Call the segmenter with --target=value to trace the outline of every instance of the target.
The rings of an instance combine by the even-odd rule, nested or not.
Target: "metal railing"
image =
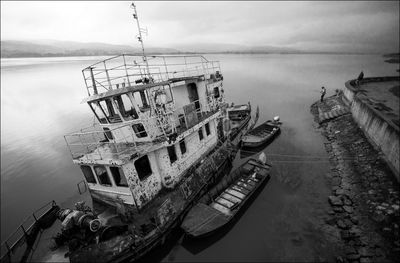
[[[77,132],[63,136],[67,144],[73,159],[77,159],[89,154],[91,155],[86,157],[96,160],[109,158],[113,158],[114,155],[119,155],[130,152],[147,151],[147,148],[151,146],[153,142],[138,142],[134,135],[135,131],[132,131],[132,125],[137,124],[143,124],[146,122],[142,120],[135,120],[128,124],[124,124],[115,128],[112,128],[105,131],[102,126],[98,125],[92,126],[84,129],[84,132]],[[136,132],[136,136],[140,134],[144,135],[145,131]],[[115,134],[121,135],[117,140],[113,138]],[[158,141],[162,141],[161,135]],[[157,119],[154,116],[152,120]],[[112,134],[112,136],[108,135],[106,134]],[[142,125],[145,127],[148,125]]]
[[[125,54],[112,57],[94,64],[82,70],[83,77],[86,85],[87,91],[89,96],[110,90],[131,86],[140,85],[144,83],[156,83],[170,80],[180,78],[200,76],[210,76],[217,72],[220,73],[220,65],[218,61],[209,61],[201,55],[189,55],[147,56],[147,59],[149,72],[147,73],[146,62],[142,56]]]
[[[121,123],[120,126],[104,130],[105,126],[95,125],[82,129],[78,132],[66,135],[64,137],[73,159],[78,159],[84,156],[89,159],[93,159],[97,160],[113,158],[125,154],[133,154],[136,152],[144,153],[155,149],[160,146],[160,143],[167,141],[172,134],[179,135],[188,129],[198,124],[219,111],[219,107],[211,107],[198,100],[191,103],[195,107],[199,107],[192,113],[196,115],[197,121],[189,125],[187,116],[182,107],[170,112],[164,112],[163,116],[158,115],[144,119],[137,119],[132,121]],[[133,128],[134,125],[143,125],[143,130],[139,131]]]
[[[52,200],[33,212],[32,215],[28,216],[18,227],[14,232],[9,235],[9,236],[1,245],[0,259],[3,260],[4,257],[8,255],[11,256],[16,248],[26,242],[31,238],[35,238],[34,233],[32,233],[33,226],[40,224],[39,222],[45,214],[46,215],[56,205],[56,201]]]

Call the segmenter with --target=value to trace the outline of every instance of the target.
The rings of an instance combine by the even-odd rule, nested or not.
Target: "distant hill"
[[[96,42],[88,43],[69,41],[45,40],[24,41],[6,40],[1,42],[1,58],[33,57],[75,56],[97,56],[125,54],[141,54],[141,49],[126,45],[116,45]],[[342,54],[356,54],[353,52],[323,52],[299,50],[290,48],[265,45],[266,46],[251,46],[232,44],[210,43],[198,43],[189,45],[176,45],[172,48],[147,47],[145,51],[149,54],[169,54],[202,53],[254,54]]]
[[[142,51],[138,48],[136,48],[126,45],[116,45],[101,43],[85,43],[69,41],[44,40],[30,41],[18,41],[10,40],[8,41],[1,41],[1,57],[4,58],[27,57],[43,57],[66,56],[86,56],[109,55],[116,55],[124,53],[139,53]],[[179,53],[179,50],[168,48],[148,48],[145,50],[149,53]]]
[[[294,49],[283,47],[267,46],[249,46],[232,44],[204,43],[198,43],[194,45],[178,45],[177,48],[183,52],[188,52],[211,53],[302,53],[301,51]]]

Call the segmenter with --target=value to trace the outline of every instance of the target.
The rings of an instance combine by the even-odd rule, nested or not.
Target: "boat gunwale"
[[[268,169],[268,174],[258,181],[256,185],[249,191],[241,201],[234,204],[230,209],[234,207],[229,215],[224,214],[226,221],[222,224],[216,228],[208,232],[198,235],[194,235],[191,233],[189,233],[184,230],[186,234],[193,238],[200,238],[212,235],[214,233],[220,230],[235,220],[237,214],[241,213],[243,206],[244,208],[246,204],[250,204],[247,202],[256,196],[259,190],[270,178],[270,172],[271,164],[265,164],[263,168],[255,159],[251,158],[246,162],[236,169],[234,170],[239,170],[243,166],[248,163],[253,162],[251,164],[255,167],[260,167],[263,169]],[[237,186],[236,182],[244,177],[240,174],[236,180],[233,180],[231,184],[225,188],[225,190],[219,193],[217,193],[213,196],[219,196],[226,192],[227,189],[231,189],[230,186]],[[213,203],[211,201],[208,205],[200,200],[201,203],[213,208],[209,206]],[[246,176],[247,179],[252,176],[252,174]],[[217,184],[214,188],[218,188]],[[210,196],[211,200],[214,198]],[[212,208],[217,210],[218,209]],[[222,184],[222,182],[219,183]]]

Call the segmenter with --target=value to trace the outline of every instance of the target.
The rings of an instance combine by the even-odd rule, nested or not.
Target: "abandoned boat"
[[[251,130],[245,135],[242,138],[242,147],[258,147],[266,143],[271,141],[280,131],[281,122],[279,122],[279,118],[275,117],[274,120],[269,120],[261,124],[255,128]]]
[[[139,24],[139,39],[143,52],[141,56],[124,54],[109,58],[84,68],[82,72],[88,96],[84,100],[98,123],[78,132],[66,135],[65,139],[74,163],[80,167],[84,180],[77,185],[89,192],[93,206],[79,203],[72,209],[59,208],[53,201],[42,215],[28,227],[21,226],[15,242],[8,239],[2,246],[2,261],[64,261],[77,262],[88,261],[117,262],[137,260],[156,247],[164,243],[168,235],[179,226],[188,210],[222,177],[231,171],[232,152],[238,151],[232,141],[246,132],[246,123],[232,130],[223,123],[230,120],[222,87],[223,78],[218,61],[210,61],[201,55],[173,56],[145,55]],[[42,218],[55,222],[50,228],[52,233],[57,233],[53,238],[47,233],[36,234],[38,229],[42,231],[49,227],[39,223]],[[133,4],[135,20],[137,20],[136,8]]]
[[[251,108],[250,102],[247,104],[237,105],[233,105],[233,104],[229,107],[227,108],[227,112],[229,120],[228,127],[229,128],[225,128],[230,131],[230,135],[231,139],[236,138],[241,131],[250,129],[254,126],[258,119],[259,115],[259,110],[258,105],[255,115],[256,116],[252,119],[251,114],[252,109]],[[250,120],[254,121],[250,124]]]
[[[194,238],[199,238],[208,236],[225,227],[238,216],[238,214],[257,192],[270,178],[270,165],[261,162],[255,159],[249,159],[248,161],[223,178],[217,185],[200,200],[198,204],[193,207],[186,216],[181,226],[187,235]]]

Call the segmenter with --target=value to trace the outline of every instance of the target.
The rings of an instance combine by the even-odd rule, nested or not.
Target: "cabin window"
[[[181,139],[183,140],[180,140],[179,144],[182,156],[185,152],[186,154],[186,148],[185,139]]]
[[[147,155],[145,155],[138,159],[134,162],[135,168],[137,172],[138,176],[140,180],[144,180],[147,177],[152,174],[151,165],[150,167],[150,162]]]
[[[198,133],[200,141],[204,139],[202,138],[204,138],[202,129],[201,127],[198,131]]]
[[[124,119],[124,120],[128,120],[137,119],[138,117],[137,113],[128,95],[126,94],[122,94],[122,95],[114,97],[114,100],[118,107],[120,113]]]
[[[94,169],[99,182],[101,185],[110,186],[111,186],[111,183],[109,178],[108,175],[106,168],[103,166],[94,166]]]
[[[112,175],[114,179],[115,184],[118,186],[124,187],[128,187],[128,184],[125,176],[121,168],[119,167],[109,167]]]
[[[81,169],[87,182],[90,183],[96,183],[96,181],[92,170],[90,166],[84,165],[80,166]]]
[[[166,89],[165,87],[165,90],[167,98],[167,102],[169,103],[173,101],[172,95],[171,88],[169,85]]]
[[[111,123],[121,122],[121,119],[117,113],[116,113],[112,104],[112,102],[110,99],[107,99],[99,101],[99,104],[103,110],[110,122]]]
[[[175,162],[177,159],[176,151],[175,149],[175,145],[171,145],[173,146],[169,146],[167,147],[168,153],[170,160],[171,164]]]
[[[210,128],[209,123],[206,123],[205,126],[206,134],[207,136],[210,135]]]
[[[140,123],[132,125],[132,127],[136,135],[136,137],[140,138],[147,137],[147,133],[142,123]]]
[[[133,93],[133,96],[137,104],[142,112],[149,108],[148,97],[146,90],[141,90],[143,91],[137,91]]]
[[[93,103],[89,103],[89,105],[92,110],[101,124],[106,124],[107,122],[107,118],[105,114],[101,108],[99,104],[99,102],[91,102]]]
[[[219,87],[214,87],[214,98],[219,98],[220,96]]]
[[[104,127],[103,129],[104,131],[105,137],[106,135],[107,140],[112,140],[114,139],[112,133],[109,128]]]

